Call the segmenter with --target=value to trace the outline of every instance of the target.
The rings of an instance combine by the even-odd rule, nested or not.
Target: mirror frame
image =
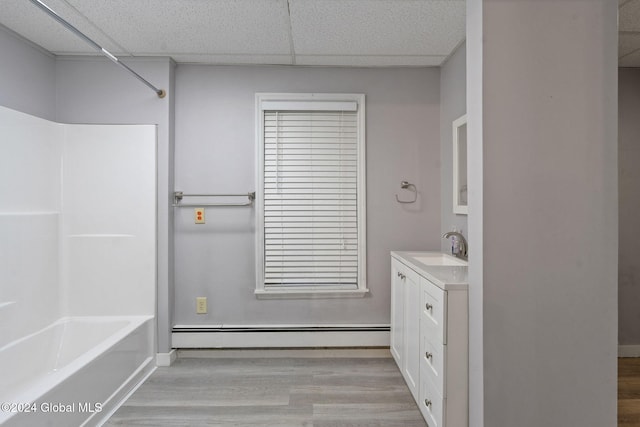
[[[453,121],[452,125],[453,137],[452,139],[453,143],[453,153],[452,157],[453,169],[452,193],[453,197],[453,212],[456,214],[468,215],[468,205],[459,205],[459,189],[460,185],[459,180],[460,155],[459,142],[459,129],[463,126],[467,124],[467,116],[466,114]]]

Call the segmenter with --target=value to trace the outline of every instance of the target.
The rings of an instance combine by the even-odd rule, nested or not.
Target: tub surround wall
[[[128,58],[126,63],[155,85],[167,91],[167,96],[161,100],[147,87],[105,58],[87,57],[56,57],[56,120],[68,123],[111,124],[132,124],[149,123],[157,125],[157,293],[158,351],[164,353],[169,352],[173,307],[173,234],[173,210],[170,206],[172,202],[173,184],[173,123],[175,91],[174,86],[174,74],[175,64],[168,58]]]
[[[63,404],[98,403],[105,405],[104,417],[154,368],[156,289],[156,128],[152,125],[68,125],[55,123],[0,106],[0,190],[4,196],[0,199],[0,342],[0,359],[10,385],[1,398],[6,402],[54,402]],[[33,414],[0,413],[0,423],[10,426],[50,425],[54,426],[79,425],[90,415],[81,411],[52,416],[40,410]]]
[[[453,214],[453,139],[452,122],[466,113],[466,46],[464,42],[449,58],[441,67],[440,90],[441,94],[440,115],[440,144],[442,169],[441,170],[441,235],[455,227],[458,231],[462,230],[462,234],[468,238],[468,226],[467,215]],[[451,250],[451,242],[441,238],[441,251],[449,253]]]
[[[156,232],[155,125],[74,125],[66,127],[64,153],[63,182],[63,230],[65,250],[64,269],[66,276],[62,282],[66,287],[66,313],[76,316],[128,315],[155,315],[155,236]]]
[[[19,337],[32,333],[58,319],[62,313],[62,296],[59,277],[59,248],[60,244],[59,229],[61,205],[61,176],[64,130],[62,125],[11,110],[0,106],[0,195],[0,286],[0,348]]]
[[[55,123],[0,106],[0,131],[3,136],[0,146],[0,187],[3,196],[0,200],[0,260],[0,324],[2,328],[0,347],[17,338],[33,333],[63,316],[94,315],[155,315],[155,125],[120,126],[67,125]]]
[[[440,248],[439,70],[435,68],[398,69],[363,69],[178,65],[177,69],[176,96],[176,189],[191,193],[242,193],[256,189],[255,92],[334,92],[365,93],[367,106],[367,261],[370,295],[363,298],[332,299],[258,300],[255,296],[255,210],[251,207],[227,208],[206,208],[206,225],[194,225],[192,209],[177,209],[175,213],[176,249],[176,300],[175,323],[184,325],[389,324],[389,253],[391,249],[423,250]],[[417,204],[403,205],[396,202],[395,194],[402,196],[400,184],[403,179],[416,184],[419,194]],[[208,296],[209,313],[201,316],[194,313],[197,296]]]

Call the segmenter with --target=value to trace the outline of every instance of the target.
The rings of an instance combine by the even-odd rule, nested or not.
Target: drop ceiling
[[[619,59],[619,66],[624,67],[640,67],[640,0],[619,0],[619,49],[618,53]]]
[[[109,51],[119,56],[169,56],[179,63],[325,65],[344,66],[438,66],[463,41],[465,30],[465,0],[104,0],[43,0],[50,8]],[[91,48],[27,0],[1,0],[0,5],[0,24],[56,55],[96,54]]]
[[[465,0],[102,0],[42,0],[53,10],[99,44],[117,56],[169,56],[179,63],[316,65],[323,66],[439,66],[465,38]],[[27,0],[0,0],[0,24],[55,55],[96,55],[94,50]],[[640,67],[640,0],[619,0],[620,19],[619,66]]]

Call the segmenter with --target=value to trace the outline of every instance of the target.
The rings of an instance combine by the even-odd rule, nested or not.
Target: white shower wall
[[[68,125],[51,122],[0,106],[0,275],[0,347],[18,338],[34,332],[64,316],[89,315],[155,315],[156,149],[156,129],[150,125]]]
[[[59,249],[60,243],[58,230],[61,207],[61,168],[64,129],[61,125],[4,108],[0,108],[0,277],[0,347],[13,340],[43,327],[61,316],[61,298],[59,282]]]
[[[141,125],[74,125],[66,127],[64,148],[62,233],[64,237],[63,284],[66,288],[65,311],[70,315],[153,315],[155,311],[156,169],[155,138],[155,126]]]

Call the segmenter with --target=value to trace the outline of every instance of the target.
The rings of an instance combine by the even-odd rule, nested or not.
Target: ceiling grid
[[[170,56],[178,63],[300,65],[317,66],[440,66],[465,39],[465,0],[138,0],[43,0],[47,5],[85,34],[117,56],[156,57]],[[95,51],[26,0],[1,0],[0,5],[0,24],[55,55],[96,55]],[[640,0],[619,0],[619,66],[640,67]]]
[[[292,65],[296,65],[296,59],[295,48],[292,30],[291,23],[291,13],[290,0],[287,0],[288,25],[288,35],[290,44],[291,64]]]

